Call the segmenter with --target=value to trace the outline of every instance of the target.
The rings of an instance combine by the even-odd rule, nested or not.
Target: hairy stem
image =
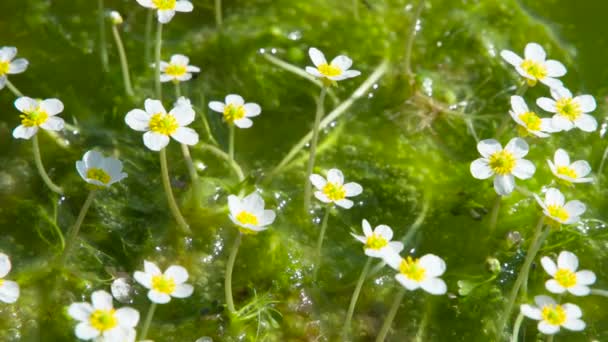
[[[32,137],[33,147],[33,152],[36,166],[39,174],[43,180],[46,185],[54,192],[59,194],[63,194],[62,188],[57,185],[51,180],[46,171],[42,162],[40,149],[38,139],[38,134],[36,134]]]
[[[182,232],[186,234],[192,234],[189,226],[184,218],[181,213],[174,197],[170,182],[168,170],[167,160],[166,153],[166,148],[162,148],[159,153],[160,157],[161,171],[162,181],[165,192],[170,209]]]
[[[242,238],[242,233],[239,232],[230,253],[229,258],[227,265],[225,277],[225,297],[228,310],[231,315],[234,315],[236,312],[233,299],[232,292],[232,274],[235,262],[235,261]]]
[[[123,77],[123,81],[125,89],[127,96],[132,97],[134,96],[134,92],[132,87],[129,70],[128,62],[124,47],[120,34],[116,25],[112,25],[112,30],[115,41],[119,55],[120,61]]]

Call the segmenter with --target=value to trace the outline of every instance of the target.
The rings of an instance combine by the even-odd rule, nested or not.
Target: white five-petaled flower
[[[404,246],[402,242],[396,241],[391,241],[393,234],[392,229],[386,225],[380,225],[375,227],[373,231],[368,221],[363,218],[362,225],[364,236],[354,234],[350,234],[364,244],[364,248],[365,254],[371,257],[384,258],[389,254],[398,254],[403,250]]]
[[[552,88],[550,92],[553,99],[546,97],[537,98],[537,105],[547,112],[556,113],[552,118],[552,124],[556,129],[568,131],[576,127],[586,132],[594,132],[597,128],[597,121],[593,116],[588,114],[596,109],[596,102],[592,95],[581,95],[574,97],[568,89],[563,87]]]
[[[323,52],[313,47],[309,49],[309,55],[315,67],[307,66],[305,70],[310,74],[316,77],[333,81],[338,81],[355,77],[361,75],[360,71],[348,69],[352,66],[352,60],[346,56],[340,55],[336,57],[328,64]]]
[[[145,110],[137,109],[132,110],[126,115],[125,120],[128,126],[137,131],[145,131],[143,138],[144,143],[150,150],[159,151],[168,145],[170,137],[183,144],[190,145],[198,144],[199,136],[193,129],[184,126],[188,125],[195,119],[195,112],[191,106],[183,105],[175,106],[168,114],[161,102],[157,100],[147,99],[145,102]]]
[[[577,296],[584,296],[590,294],[590,288],[587,286],[594,283],[596,279],[594,272],[587,270],[582,270],[577,272],[578,266],[578,259],[575,254],[567,251],[563,251],[558,255],[557,264],[549,257],[545,257],[541,258],[541,263],[546,272],[553,278],[547,281],[545,285],[549,292],[560,294],[566,291]]]
[[[525,316],[532,319],[540,321],[538,324],[538,329],[542,334],[551,335],[557,333],[561,327],[574,331],[583,331],[586,325],[580,318],[582,317],[582,311],[577,305],[571,304],[557,304],[555,300],[548,296],[541,295],[535,297],[536,306],[525,304],[520,306],[521,313]]]
[[[250,117],[254,117],[260,115],[261,111],[261,107],[256,103],[245,103],[244,99],[239,95],[231,94],[226,96],[225,103],[218,101],[211,101],[209,104],[209,108],[216,112],[221,113],[225,122],[229,124],[233,124],[240,128],[247,128],[251,127],[253,123]]]
[[[538,81],[552,88],[561,86],[562,82],[556,78],[566,74],[566,69],[563,64],[555,60],[546,60],[546,54],[543,48],[538,43],[528,43],[525,48],[523,59],[513,52],[508,50],[502,50],[500,54],[505,61],[514,66],[516,70],[519,74],[527,79],[527,83],[532,87]]]
[[[524,133],[528,133],[541,138],[549,137],[549,133],[559,131],[552,127],[552,120],[549,118],[540,118],[535,112],[530,110],[521,96],[512,96],[510,100],[511,102],[511,110],[509,113],[516,123],[522,127]]]
[[[4,88],[7,80],[6,74],[18,74],[23,72],[27,69],[28,65],[28,61],[23,58],[13,60],[17,53],[17,49],[14,47],[2,47],[0,50],[0,89]]]
[[[548,160],[547,161],[552,172],[558,178],[568,183],[584,183],[593,182],[593,177],[585,177],[591,172],[591,168],[588,162],[583,160],[580,160],[570,163],[570,159],[567,152],[562,149],[557,149],[554,155],[554,161]]]
[[[99,152],[92,150],[84,153],[83,160],[76,162],[76,168],[81,177],[88,183],[100,187],[107,187],[127,177],[126,173],[122,172],[123,168],[122,162],[112,157],[105,157]]]
[[[19,286],[16,282],[4,279],[3,278],[10,272],[12,265],[9,257],[5,253],[0,253],[0,301],[7,303],[12,303],[16,302],[20,294],[20,290]]]
[[[111,11],[109,14],[110,19],[113,25],[119,25],[123,23],[123,19],[121,15],[118,11]]]
[[[267,229],[267,226],[273,223],[276,217],[274,210],[265,210],[264,208],[265,204],[263,199],[257,192],[253,192],[242,199],[234,195],[228,196],[229,216],[233,223],[239,226],[240,231],[245,234],[253,234]]]
[[[338,169],[329,169],[327,173],[327,180],[323,177],[317,174],[310,174],[310,181],[317,189],[314,194],[317,199],[325,203],[334,203],[342,208],[349,209],[353,206],[353,201],[346,199],[348,197],[353,197],[362,193],[363,189],[358,183],[352,182],[344,184],[344,177],[342,172]]]
[[[395,277],[398,282],[408,290],[414,290],[421,288],[425,291],[434,295],[440,295],[447,293],[447,287],[444,281],[439,278],[446,270],[446,265],[443,259],[433,254],[427,254],[418,259],[410,256],[403,258],[398,255],[393,253],[386,256],[385,260],[388,265],[399,272]]]
[[[111,295],[105,291],[99,291],[92,292],[91,299],[92,303],[84,302],[80,302],[71,304],[68,309],[68,314],[73,318],[79,321],[75,329],[75,333],[78,338],[83,340],[108,341],[133,341],[132,337],[135,337],[135,327],[139,320],[139,312],[133,308],[127,307],[116,309],[113,306],[113,300]]]
[[[158,20],[161,23],[165,24],[171,21],[176,12],[192,12],[193,6],[191,2],[186,0],[136,0],[140,5],[148,8],[157,10]]]
[[[193,292],[193,286],[185,283],[188,279],[188,272],[184,267],[176,265],[171,265],[163,274],[156,264],[144,260],[144,272],[138,271],[134,272],[134,279],[143,286],[149,289],[147,296],[153,303],[164,304],[170,301],[171,297],[180,298],[185,298],[191,296]]]
[[[59,131],[63,129],[64,125],[64,120],[56,115],[63,111],[64,107],[63,103],[57,99],[35,100],[28,97],[19,97],[14,104],[17,109],[22,113],[20,116],[21,120],[21,124],[13,130],[13,138],[29,139],[37,133],[39,128],[54,131]]]
[[[543,201],[538,195],[534,194],[535,199],[543,209],[544,214],[551,220],[550,223],[558,225],[561,224],[572,224],[577,222],[580,220],[580,216],[585,212],[586,208],[585,204],[577,200],[573,200],[566,203],[564,195],[556,188],[548,188],[545,194],[545,200]]]
[[[529,161],[522,158],[528,153],[529,147],[525,140],[518,138],[514,138],[509,141],[504,150],[499,142],[493,139],[482,140],[478,143],[477,148],[482,157],[472,162],[470,167],[470,171],[474,178],[481,179],[486,179],[494,175],[494,188],[497,193],[502,196],[510,194],[514,189],[515,185],[514,176],[521,179],[527,179],[531,178],[535,171],[535,166]]]
[[[189,65],[189,59],[187,56],[179,54],[175,54],[170,59],[169,63],[162,61],[160,63],[160,72],[161,70],[160,81],[163,82],[167,82],[172,81],[176,83],[190,80],[192,77],[192,73],[196,73],[200,72],[200,68],[196,66]]]

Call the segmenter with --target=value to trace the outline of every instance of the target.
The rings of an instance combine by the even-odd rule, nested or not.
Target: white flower
[[[427,254],[418,259],[410,256],[403,258],[396,254],[391,254],[386,256],[385,260],[388,265],[399,272],[394,278],[408,290],[414,290],[421,288],[427,292],[436,295],[446,294],[447,287],[444,281],[438,277],[446,271],[446,263],[439,257],[432,254]]]
[[[386,255],[391,253],[398,254],[402,251],[404,247],[402,242],[396,241],[391,241],[393,235],[393,231],[389,226],[383,225],[379,225],[372,230],[368,221],[363,218],[362,225],[364,236],[357,235],[351,233],[351,235],[364,244],[364,248],[365,254],[371,257],[381,258],[385,258]]]
[[[167,82],[172,81],[176,83],[190,80],[192,77],[192,73],[196,73],[200,72],[200,68],[195,66],[189,65],[189,57],[179,54],[174,54],[171,58],[169,63],[162,61],[160,63],[160,72],[161,70],[160,81],[163,82]]]
[[[185,283],[188,279],[188,273],[186,269],[177,265],[171,265],[163,274],[156,264],[144,260],[144,272],[138,271],[134,272],[134,279],[143,286],[151,290],[146,294],[150,300],[155,303],[162,304],[168,303],[172,297],[179,298],[185,298],[191,296],[193,292],[193,286]]]
[[[107,187],[127,177],[126,173],[122,172],[123,166],[119,160],[111,157],[105,157],[99,152],[91,150],[84,154],[82,161],[76,161],[76,167],[78,172],[83,179],[88,183],[101,187]]]
[[[526,132],[542,138],[549,137],[549,133],[559,131],[552,127],[552,120],[548,118],[540,118],[534,111],[530,111],[524,100],[521,96],[512,96],[510,100],[512,109],[509,113],[516,123]]]
[[[346,56],[340,55],[336,57],[328,64],[324,54],[319,50],[313,47],[308,50],[308,53],[315,67],[307,66],[305,70],[310,74],[321,79],[328,79],[332,81],[338,81],[355,77],[361,75],[360,71],[348,69],[352,66],[352,60]]]
[[[563,87],[559,87],[551,89],[551,95],[553,99],[545,97],[537,98],[537,105],[547,112],[556,113],[552,118],[552,124],[557,129],[568,131],[576,127],[586,132],[594,132],[597,128],[597,122],[595,118],[588,114],[596,109],[596,102],[592,95],[581,95],[574,97],[568,89]]]
[[[183,96],[180,96],[177,100],[174,105],[174,107],[183,106],[193,108],[191,101],[187,98]]]
[[[110,341],[132,341],[131,337],[135,335],[135,331],[134,327],[138,324],[139,318],[139,312],[133,308],[125,307],[118,309],[114,309],[111,295],[105,291],[94,291],[91,296],[92,304],[87,302],[80,302],[71,304],[68,309],[68,314],[73,318],[81,322],[75,327],[75,333],[78,338],[83,340]]]
[[[548,296],[541,295],[535,297],[536,306],[525,304],[520,306],[521,313],[527,317],[535,320],[539,320],[538,329],[543,334],[551,335],[559,332],[561,327],[574,331],[582,331],[585,327],[585,323],[579,318],[582,317],[582,310],[576,305],[567,303],[562,305],[555,302],[555,300]]]
[[[254,192],[242,199],[234,195],[228,196],[229,218],[237,225],[238,225],[241,232],[247,234],[254,234],[260,231],[266,230],[268,225],[272,224],[277,216],[273,210],[264,210],[265,203],[261,196],[258,193]]]
[[[13,130],[13,138],[29,139],[38,132],[39,127],[46,130],[59,131],[63,129],[64,125],[64,120],[56,115],[62,112],[64,108],[63,103],[57,99],[35,100],[28,97],[19,97],[14,104],[17,109],[24,114],[20,114],[21,124]]]
[[[569,183],[584,183],[593,182],[593,178],[589,177],[585,177],[591,172],[591,168],[588,162],[583,160],[580,160],[570,163],[570,159],[566,151],[562,149],[557,149],[554,155],[554,162],[547,160],[548,164],[553,174],[560,179]]]
[[[546,60],[546,54],[543,48],[538,43],[528,43],[525,48],[524,54],[525,58],[523,59],[513,52],[508,50],[502,50],[500,54],[505,61],[514,66],[517,72],[522,76],[526,78],[529,85],[534,86],[538,80],[551,88],[562,86],[562,82],[556,78],[566,74],[566,69],[563,64],[555,60]]]
[[[27,69],[28,65],[28,61],[23,58],[13,60],[17,53],[17,49],[14,47],[2,47],[0,50],[0,89],[4,88],[7,79],[6,76],[8,74],[18,74],[23,72]]]
[[[514,176],[521,179],[527,179],[531,178],[535,171],[535,166],[529,161],[523,158],[528,152],[529,148],[527,143],[522,138],[512,138],[504,149],[499,142],[493,139],[482,140],[478,143],[477,148],[482,157],[472,162],[470,167],[470,171],[474,178],[481,179],[486,179],[494,175],[494,188],[497,193],[502,196],[510,194],[514,189],[515,185]]]
[[[350,200],[346,199],[346,197],[353,197],[361,194],[363,189],[358,183],[352,182],[344,184],[344,177],[342,172],[338,169],[329,169],[327,173],[327,180],[318,174],[310,174],[310,182],[319,190],[314,193],[315,197],[322,202],[327,203],[334,203],[337,205],[346,209],[350,209],[354,203]]]
[[[559,255],[557,261],[557,266],[551,258],[547,257],[541,258],[541,263],[546,272],[553,278],[547,281],[545,285],[549,292],[561,294],[567,291],[572,294],[578,296],[584,296],[590,294],[590,288],[587,286],[594,283],[596,279],[595,275],[592,271],[586,270],[576,271],[578,267],[578,259],[575,254],[567,251],[562,251]]]
[[[147,99],[145,102],[145,110],[137,109],[132,110],[125,116],[125,122],[133,129],[137,131],[145,131],[143,138],[144,143],[150,150],[159,151],[168,145],[170,137],[183,144],[190,145],[198,144],[199,136],[193,129],[184,126],[188,125],[195,119],[195,113],[191,106],[179,105],[175,107],[168,113],[166,111],[161,102],[157,100]]]
[[[119,25],[123,23],[123,19],[120,13],[116,11],[111,11],[109,14],[109,16],[111,20],[114,25]]]
[[[240,96],[235,94],[226,95],[225,103],[218,101],[212,101],[208,104],[210,109],[216,112],[222,113],[224,121],[229,124],[233,124],[240,128],[248,128],[252,126],[252,121],[248,118],[260,115],[261,111],[261,107],[256,103],[245,103],[244,99]]]
[[[3,279],[10,271],[12,266],[9,258],[5,253],[0,253],[0,301],[7,303],[12,303],[16,302],[20,294],[20,290],[19,286],[16,282],[4,279]]]
[[[543,201],[538,195],[534,194],[535,199],[543,209],[544,214],[551,219],[551,222],[555,224],[572,224],[577,222],[580,220],[580,216],[585,212],[586,208],[585,204],[577,200],[573,200],[566,203],[564,196],[557,188],[548,188],[545,194],[545,200]]]
[[[158,22],[165,24],[171,21],[176,12],[190,12],[193,10],[193,6],[190,1],[182,0],[136,0],[140,5],[145,7],[158,10]]]

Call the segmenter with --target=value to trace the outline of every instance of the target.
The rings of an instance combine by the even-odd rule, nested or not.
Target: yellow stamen
[[[167,277],[163,275],[157,275],[152,277],[152,283],[151,288],[161,293],[167,294],[171,294],[174,292],[176,285],[174,279],[171,277]]]
[[[229,104],[225,106],[223,114],[224,121],[230,124],[234,123],[234,121],[239,120],[245,117],[245,110],[243,105],[236,106],[232,104]]]
[[[327,182],[325,186],[323,187],[322,192],[332,201],[338,201],[344,199],[346,196],[344,187],[342,185],[338,185],[330,182]]]
[[[558,284],[565,288],[569,288],[576,285],[577,283],[577,278],[576,273],[572,272],[571,270],[559,268],[556,273],[554,277]]]
[[[244,225],[248,225],[257,226],[259,222],[257,216],[256,216],[250,212],[246,211],[241,211],[240,213],[236,215],[236,220],[240,223]]]
[[[367,239],[365,244],[365,248],[373,249],[375,250],[379,250],[388,245],[388,241],[382,236],[378,234],[372,233]]]
[[[547,77],[547,70],[545,66],[543,64],[533,60],[526,59],[521,63],[520,67],[529,75],[533,77],[537,80],[541,80]]]
[[[566,320],[566,311],[561,305],[557,304],[552,304],[542,307],[542,319],[550,324],[559,326],[563,324]]]
[[[0,61],[0,76],[7,74],[10,68],[10,62],[8,61]]]
[[[26,112],[20,115],[22,125],[26,127],[32,127],[39,126],[47,121],[49,116],[47,112],[43,110],[39,107],[32,111]]]
[[[404,275],[408,278],[418,282],[422,281],[425,277],[426,271],[424,268],[419,265],[419,259],[412,259],[409,255],[406,259],[402,259],[401,263],[399,267],[400,273]]]
[[[172,10],[175,8],[176,4],[176,0],[152,0],[153,3],[156,8],[160,10]]]
[[[324,76],[327,77],[333,77],[338,76],[342,74],[342,70],[336,66],[325,63],[323,64],[322,64],[317,67],[319,72]]]
[[[90,315],[89,322],[92,327],[101,332],[109,330],[117,326],[118,321],[115,315],[116,310],[112,309],[107,310],[97,309]]]
[[[502,175],[510,174],[515,166],[515,158],[511,152],[504,150],[502,150],[491,155],[489,159],[489,165],[495,174]]]
[[[165,135],[170,135],[174,133],[179,127],[177,121],[173,115],[169,114],[157,113],[152,116],[149,123],[150,131],[158,133]]]
[[[175,77],[183,76],[187,71],[186,65],[169,64],[166,68],[164,72],[169,75]]]
[[[528,130],[533,131],[540,131],[541,127],[541,119],[537,116],[535,112],[526,112],[519,115],[519,119],[523,122]]]
[[[571,98],[560,98],[556,103],[556,112],[565,117],[570,121],[574,121],[580,117],[582,113],[579,103],[575,101]]]
[[[109,174],[104,170],[99,168],[89,168],[86,174],[86,178],[89,179],[96,180],[104,184],[108,184],[110,182],[111,178]]]
[[[558,205],[550,205],[546,208],[551,216],[556,219],[561,223],[565,221],[569,218],[569,215],[567,211],[562,206]]]
[[[558,175],[561,175],[574,179],[578,178],[576,171],[568,166],[558,166],[556,171]]]

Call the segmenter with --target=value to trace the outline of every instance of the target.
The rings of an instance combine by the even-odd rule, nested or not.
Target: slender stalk
[[[17,97],[22,97],[23,95],[24,94],[17,89],[8,79],[7,77],[5,81],[6,83],[6,85],[13,94]]]
[[[430,308],[427,308],[420,323],[418,327],[418,330],[415,337],[414,342],[421,342],[425,341],[424,336],[425,338],[425,333],[428,322],[430,315]],[[427,306],[429,306],[428,303]]]
[[[317,245],[315,257],[316,259],[313,278],[315,282],[316,281],[319,268],[320,268],[322,257],[322,247],[327,226],[329,214],[332,207],[330,204],[326,208],[324,216],[322,220],[321,229],[318,240]]]
[[[310,149],[310,153],[308,162],[305,182],[304,201],[304,209],[307,213],[310,207],[311,194],[312,188],[312,184],[309,179],[312,173],[314,166],[315,162],[318,139],[320,128],[320,124],[321,120],[324,115],[324,101],[326,93],[326,87],[321,88],[319,97],[317,101],[317,106],[316,111],[315,118],[312,131],[313,132]]]
[[[234,152],[235,146],[234,148],[235,142],[234,143],[235,131],[235,126],[234,124],[230,124],[229,127],[229,157],[231,162],[234,161]]]
[[[212,145],[204,143],[200,143],[199,145],[202,149],[210,152],[220,158],[225,160],[231,168],[241,182],[245,180],[245,177],[243,172],[239,165],[235,161],[230,159],[229,155],[227,153]]]
[[[201,90],[200,95],[200,117],[207,136],[210,142],[216,146],[218,146],[219,145],[217,141],[212,134],[210,126],[208,122],[207,115],[208,111],[207,110],[207,106],[205,100],[205,95],[203,91],[204,90]]]
[[[35,162],[38,171],[45,184],[54,192],[59,193],[57,194],[62,194],[63,192],[62,188],[58,186],[51,180],[46,171],[42,162],[39,144],[38,140],[38,136],[36,133],[32,138],[33,146],[33,150]]]
[[[174,81],[175,89],[175,93],[176,99],[180,99],[178,98],[181,97],[181,86],[179,81]]]
[[[123,77],[123,81],[125,89],[127,96],[132,97],[134,96],[134,92],[132,86],[130,77],[129,70],[128,62],[123,43],[118,30],[117,25],[112,25],[112,30],[115,41],[119,55],[120,61]]]
[[[352,296],[343,327],[342,338],[346,340],[349,334],[351,321],[354,313],[355,307],[359,297],[362,286],[366,278],[370,268],[372,259],[371,257],[368,257],[366,262],[361,273]]]
[[[71,226],[67,234],[66,245],[63,251],[62,256],[62,263],[65,263],[77,239],[79,231],[96,193],[96,190],[91,190],[88,195],[79,213],[76,221],[73,226]]]
[[[193,162],[188,145],[184,144],[181,144],[181,148],[183,156],[186,162],[188,170],[191,180],[193,184],[197,182],[198,180],[198,175]]]
[[[518,342],[518,337],[522,322],[523,322],[524,317],[522,313],[519,313],[519,314],[516,319],[513,328],[513,330],[511,338],[511,342]]]
[[[155,11],[151,10],[147,11],[145,26],[144,50],[144,63],[147,67],[151,61],[151,48],[152,32],[152,28],[154,16]]]
[[[182,232],[186,234],[191,234],[191,231],[186,221],[182,215],[175,199],[173,193],[170,182],[166,154],[166,148],[160,149],[160,157],[161,171],[162,181],[163,185],[170,209]]]
[[[413,20],[410,26],[409,34],[407,39],[405,55],[404,59],[405,61],[405,72],[407,76],[411,78],[414,74],[411,67],[411,58],[413,46],[417,30],[419,18],[420,18],[422,10],[424,7],[424,0],[418,0],[418,2]]]
[[[489,228],[489,232],[488,236],[490,236],[494,231],[496,227],[500,210],[501,203],[502,199],[502,195],[497,195],[491,212],[490,219]]]
[[[161,57],[162,39],[162,35],[163,23],[158,22],[156,38],[155,53],[155,85],[156,95],[159,101],[162,99],[162,91],[160,79],[160,65]]]
[[[600,165],[598,169],[597,175],[597,179],[596,181],[599,189],[599,185],[603,171],[605,164],[605,162],[608,157],[608,145],[604,150]],[[9,84],[7,79],[7,85]]]
[[[554,340],[554,336],[556,335],[548,335],[546,339],[546,342],[553,342]]]
[[[215,0],[215,17],[216,25],[218,29],[221,29],[223,23],[222,12],[222,1],[220,0]]]
[[[358,1],[360,0],[352,0],[353,14],[355,20],[359,20],[360,16],[359,15],[359,6]]]
[[[98,20],[100,39],[100,51],[102,66],[104,71],[107,72],[109,71],[109,62],[107,48],[106,43],[105,24],[105,20],[104,5],[103,0],[98,0]]]
[[[591,289],[591,294],[596,295],[607,297],[608,297],[608,292],[607,290],[595,289]]]
[[[401,303],[405,294],[406,290],[405,288],[401,287],[388,314],[376,339],[376,342],[383,342],[385,339],[392,325],[392,323],[395,317]]]
[[[236,312],[233,299],[232,292],[232,274],[236,258],[238,251],[242,238],[242,233],[239,232],[230,253],[229,258],[227,265],[225,277],[225,295],[227,307],[231,315],[234,315]]]
[[[152,302],[148,310],[142,329],[140,336],[137,340],[145,340],[147,336],[157,305],[157,303]]]

